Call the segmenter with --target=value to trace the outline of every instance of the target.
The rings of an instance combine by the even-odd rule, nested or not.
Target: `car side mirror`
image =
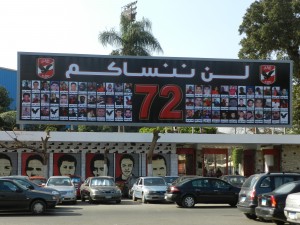
[[[14,191],[17,193],[22,193],[24,191],[22,189],[18,188]]]

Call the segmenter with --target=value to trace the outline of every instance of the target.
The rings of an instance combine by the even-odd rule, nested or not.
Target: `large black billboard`
[[[203,59],[193,58],[149,57],[134,57],[60,54],[46,53],[31,53],[19,52],[18,57],[18,122],[29,124],[66,124],[109,125],[152,126],[291,126],[291,95],[292,61]]]

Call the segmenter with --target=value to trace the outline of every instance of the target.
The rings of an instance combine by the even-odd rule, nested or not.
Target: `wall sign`
[[[29,124],[70,124],[103,125],[156,126],[291,126],[291,95],[292,61],[233,60],[159,57],[128,57],[42,53],[27,53],[19,52],[18,57],[18,122]]]

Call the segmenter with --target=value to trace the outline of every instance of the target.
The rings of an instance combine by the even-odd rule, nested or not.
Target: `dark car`
[[[184,175],[180,176],[172,182],[172,185],[174,185],[183,181],[184,180],[190,180],[192,179],[201,177],[202,176],[192,175]]]
[[[241,187],[242,187],[242,186],[246,179],[246,177],[241,175],[224,175],[219,178],[225,181],[226,181],[234,186]]]
[[[285,224],[286,220],[286,218],[284,214],[285,203],[288,195],[293,193],[300,192],[300,181],[296,181],[294,182],[290,182],[280,186],[272,192],[266,193],[263,194],[258,196],[258,205],[255,210],[257,217],[266,220],[270,220],[277,224],[277,225],[281,225]]]
[[[197,178],[189,180],[183,181],[177,184],[169,186],[165,195],[165,198],[167,201],[176,202],[177,205],[188,208],[194,207],[195,204],[199,203],[222,204],[228,204],[233,207],[237,204],[238,199],[238,195],[240,188],[233,186],[225,181],[217,178],[205,177],[200,177],[202,178]]]
[[[45,177],[41,176],[32,176],[28,178],[30,179],[28,180],[30,180],[35,183],[39,186],[42,187],[46,184],[47,180]]]
[[[75,187],[76,191],[77,199],[80,199],[81,195],[80,197],[80,187],[83,182],[81,176],[77,175],[70,175],[68,176],[72,179],[71,180]]]
[[[260,174],[255,174],[246,179],[245,183],[242,185],[241,190],[239,194],[239,201],[237,207],[240,211],[244,213],[247,218],[252,219],[256,219],[257,217],[255,211],[256,206],[257,208],[258,202],[258,195],[269,192],[271,192],[275,189],[283,184],[294,181],[300,180],[300,174],[294,173],[264,173]]]
[[[37,184],[30,180],[29,180],[27,176],[7,176],[2,178],[13,180],[17,182],[27,188],[31,190],[33,190],[45,192],[50,193],[58,197],[60,202],[62,201],[62,197],[60,193],[55,189],[46,187],[41,187]]]
[[[8,211],[12,211],[21,210],[30,211],[34,214],[39,214],[44,213],[47,208],[53,208],[58,204],[59,200],[55,195],[49,193],[38,191],[28,189],[14,180],[4,178],[0,178],[0,210]]]
[[[128,177],[124,184],[122,191],[123,196],[130,198],[132,198],[132,187],[139,177],[137,176],[132,176]]]

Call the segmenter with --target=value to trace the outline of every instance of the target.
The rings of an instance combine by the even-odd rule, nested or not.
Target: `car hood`
[[[103,190],[105,191],[112,190],[118,190],[118,188],[114,186],[91,186],[93,187],[89,187],[93,190],[101,190],[99,191]]]
[[[166,191],[167,190],[167,186],[144,186],[143,188],[144,190],[155,191]]]
[[[54,189],[58,191],[74,191],[75,189],[75,187],[73,186],[51,186],[51,189]]]

